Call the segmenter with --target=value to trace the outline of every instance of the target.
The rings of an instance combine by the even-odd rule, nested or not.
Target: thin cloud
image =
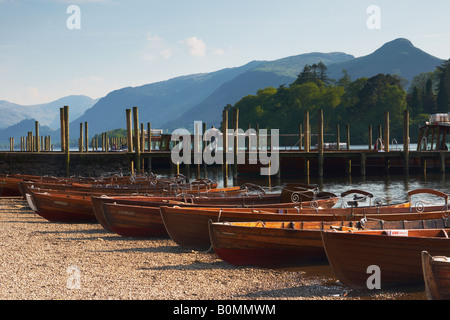
[[[203,40],[196,37],[190,37],[192,38],[188,38],[181,42],[183,44],[187,47],[189,51],[192,56],[203,57],[207,56],[206,55],[206,44]]]
[[[152,34],[150,31],[147,36],[147,40],[150,42],[159,42],[163,40],[157,35],[152,35]]]
[[[172,51],[169,49],[167,49],[162,51],[161,50],[160,55],[166,59],[170,58],[172,55]]]

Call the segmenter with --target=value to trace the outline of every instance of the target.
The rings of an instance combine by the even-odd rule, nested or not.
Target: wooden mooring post
[[[35,121],[35,150],[33,151],[40,152],[40,143],[39,126],[39,122],[37,121]]]
[[[134,139],[135,159],[136,171],[137,173],[141,173],[140,148],[139,119],[138,111],[138,107],[133,107],[134,130],[135,137]]]
[[[225,109],[223,112],[222,128],[223,136],[223,165],[225,168],[225,172],[228,172],[228,163],[227,159],[228,149],[228,110]]]
[[[233,178],[237,179],[238,173],[238,166],[239,146],[239,140],[238,136],[239,124],[239,109],[235,108],[233,110],[233,128],[235,133],[234,140],[234,150],[233,154],[234,158],[233,167]]]
[[[132,110],[130,109],[126,109],[126,117],[127,137],[127,151],[128,153],[132,153],[134,148],[133,147],[133,143],[132,124]],[[129,168],[132,173],[134,172],[134,162],[132,159],[130,162]]]
[[[404,119],[403,128],[403,142],[404,162],[404,172],[405,174],[409,174],[409,163],[410,153],[409,146],[410,142],[409,121],[410,121],[409,110],[404,110],[404,116],[403,114]]]
[[[384,115],[384,128],[383,132],[384,136],[384,149],[385,153],[389,153],[390,151],[390,130],[389,121],[390,123],[389,116],[389,112],[385,112]],[[385,170],[386,174],[389,174],[390,168],[390,161],[389,157],[385,157]]]
[[[323,115],[323,110],[319,110],[318,113],[318,173],[319,177],[323,177],[324,151],[324,125],[323,120],[324,122]]]
[[[310,141],[311,143],[310,136],[309,111],[305,111],[304,113],[304,117],[303,121],[304,121],[303,127],[304,133],[304,152],[309,154],[310,150]],[[309,177],[310,173],[310,162],[309,158],[305,155],[304,162],[304,172],[305,176]]]
[[[79,152],[81,153],[83,152],[84,142],[84,127],[83,123],[80,123],[80,132],[79,143],[78,141],[79,145]]]
[[[60,108],[60,122],[61,140],[61,152],[65,153],[65,118],[64,114],[65,114],[64,108]]]
[[[88,122],[85,122],[84,126],[85,132],[85,152],[88,153],[89,151],[89,143],[88,126]]]
[[[65,132],[64,130],[65,138],[64,136],[65,143],[64,141],[65,147],[65,156],[66,176],[69,177],[70,175],[70,148],[69,127],[69,106],[64,106],[64,122]]]

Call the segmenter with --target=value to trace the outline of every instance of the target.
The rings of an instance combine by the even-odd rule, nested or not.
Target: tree
[[[351,78],[347,71],[348,70],[343,69],[342,72],[343,72],[343,76],[339,79],[338,80],[336,84],[344,88],[344,90],[347,90],[349,87],[352,81],[351,82]]]
[[[321,61],[320,61],[318,65],[317,63],[317,67],[319,71],[318,75],[318,79],[324,83],[327,84],[329,83],[329,79],[326,73],[327,72],[327,68],[325,64]]]
[[[308,65],[305,65],[302,72],[298,75],[296,81],[291,85],[299,85],[312,81],[313,77],[314,78],[312,70],[311,72],[311,67],[307,64]]]
[[[304,84],[309,82],[313,82],[319,85],[329,84],[329,79],[327,75],[326,76],[327,69],[326,65],[322,62],[318,62],[320,63],[311,65],[306,64],[303,70],[297,77],[296,81],[291,85],[299,85]]]
[[[398,127],[402,121],[398,121],[406,107],[406,93],[401,85],[401,79],[390,75],[380,74],[368,79],[361,78],[351,83],[345,95],[344,102],[350,104],[344,110],[345,118],[345,122],[351,124],[352,141],[356,143],[365,143],[367,140],[367,131],[368,125],[382,121],[384,112],[389,110],[392,121],[391,130],[396,133],[400,130]]]
[[[438,67],[438,83],[437,104],[437,108],[439,112],[444,112],[446,113],[450,111],[450,59],[442,63],[442,65]]]
[[[436,112],[436,100],[435,93],[433,89],[433,83],[431,79],[426,80],[425,90],[423,96],[423,110],[427,113],[432,114]]]
[[[423,109],[422,98],[422,94],[420,90],[417,86],[412,87],[412,92],[410,95],[410,99],[409,108],[411,113],[411,117],[414,117],[421,113]]]

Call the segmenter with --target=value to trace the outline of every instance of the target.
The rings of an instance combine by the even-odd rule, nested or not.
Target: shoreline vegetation
[[[398,139],[402,137],[403,124],[402,118],[404,109],[410,110],[410,137],[412,142],[418,142],[418,126],[428,120],[430,114],[450,112],[450,59],[435,67],[435,71],[417,75],[409,85],[408,91],[406,91],[406,81],[397,75],[379,74],[370,78],[361,78],[352,80],[345,69],[342,77],[336,81],[328,78],[326,65],[322,63],[306,65],[295,81],[287,86],[283,85],[277,88],[271,87],[258,90],[257,94],[244,97],[233,106],[229,105],[224,109],[239,109],[239,119],[240,123],[258,124],[260,128],[268,129],[280,129],[280,134],[297,133],[305,111],[310,111],[312,131],[317,130],[314,125],[317,121],[317,110],[323,110],[324,118],[324,132],[333,133],[338,125],[350,125],[351,142],[355,144],[365,144],[368,136],[367,127],[372,124],[375,129],[377,124],[382,123],[383,112],[389,112],[391,120],[390,128],[391,136]]]

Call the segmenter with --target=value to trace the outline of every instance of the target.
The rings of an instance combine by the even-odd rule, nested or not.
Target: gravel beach
[[[329,265],[306,267],[294,270],[276,270],[246,267],[234,267],[222,261],[211,252],[190,251],[180,247],[170,239],[149,239],[141,240],[125,238],[105,230],[98,224],[69,224],[51,223],[35,214],[23,199],[5,198],[0,200],[0,299],[7,300],[228,300],[426,300],[422,288],[397,291],[358,292],[343,287],[334,276]]]

